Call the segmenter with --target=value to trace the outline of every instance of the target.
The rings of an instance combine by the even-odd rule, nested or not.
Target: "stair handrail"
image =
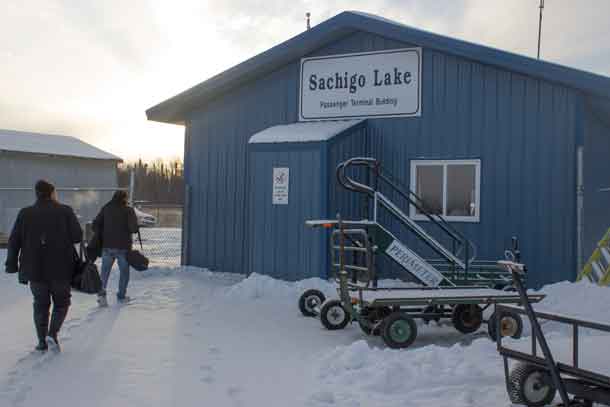
[[[389,185],[400,195],[412,205],[415,206],[418,211],[442,229],[453,238],[462,242],[467,242],[470,248],[470,252],[472,255],[469,260],[469,263],[473,263],[476,258],[477,252],[477,247],[473,242],[463,235],[460,231],[455,228],[441,215],[427,211],[420,196],[394,177],[390,171],[379,165],[380,170],[379,175],[380,178]],[[408,191],[408,196],[402,189]],[[411,195],[414,199],[409,198]],[[389,174],[389,177],[384,174]]]
[[[373,197],[378,193],[378,180],[382,180],[409,203],[417,208],[425,217],[436,225],[448,235],[462,246],[466,248],[464,262],[468,266],[475,260],[477,251],[477,246],[446,221],[443,216],[431,213],[424,207],[422,199],[411,190],[394,179],[394,177],[385,175],[391,173],[383,168],[377,159],[370,157],[353,157],[338,164],[336,171],[337,181],[346,189],[355,192],[363,193]],[[375,175],[375,188],[357,181],[346,174],[346,168],[355,166],[363,167],[370,171]],[[408,193],[405,193],[401,188],[407,189]],[[471,250],[472,256],[468,256]]]

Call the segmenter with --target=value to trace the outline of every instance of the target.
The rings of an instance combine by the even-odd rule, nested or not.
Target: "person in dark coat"
[[[34,322],[38,338],[37,350],[44,351],[50,348],[59,351],[58,333],[67,315],[71,300],[71,289],[70,285],[76,264],[74,244],[80,243],[82,239],[82,229],[72,208],[61,204],[56,200],[55,187],[47,181],[41,180],[34,185],[37,199],[34,205],[20,210],[9,238],[6,268],[7,273],[19,273],[19,282],[29,284],[33,296]],[[53,306],[50,322],[48,318],[52,300]]]
[[[118,302],[128,302],[130,298],[126,294],[130,276],[130,267],[127,261],[127,252],[132,249],[132,235],[138,232],[138,221],[134,209],[128,205],[128,197],[126,191],[116,191],[111,200],[102,209],[93,222],[93,231],[97,235],[98,241],[102,248],[102,265],[101,269],[102,289],[98,296],[98,304],[103,307],[107,306],[106,289],[111,270],[116,259],[120,272],[117,298]]]

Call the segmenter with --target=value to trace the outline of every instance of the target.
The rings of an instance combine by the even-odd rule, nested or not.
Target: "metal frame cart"
[[[483,320],[483,311],[495,304],[517,304],[523,300],[516,292],[493,289],[485,285],[457,285],[448,277],[440,272],[440,281],[435,285],[408,287],[378,287],[374,278],[373,256],[375,251],[364,227],[369,226],[370,222],[312,221],[311,226],[323,225],[332,228],[331,243],[332,262],[339,270],[337,278],[339,298],[327,301],[323,293],[314,289],[306,290],[299,299],[299,307],[303,315],[313,317],[319,316],[324,327],[330,330],[344,329],[350,322],[357,322],[366,335],[380,335],[388,347],[395,348],[407,348],[415,341],[417,334],[416,318],[428,322],[449,319],[457,330],[465,334],[476,332],[486,321],[490,336],[495,339],[498,331],[503,336],[520,337],[523,325],[520,315],[509,311],[494,312],[488,321]],[[346,252],[361,252],[364,256],[359,265],[345,263]],[[528,296],[530,302],[540,302],[545,296],[538,294]],[[346,245],[347,237],[359,237],[360,244]],[[489,279],[478,279],[470,277],[469,281],[490,283]]]
[[[341,329],[356,320],[365,334],[381,335],[388,347],[405,348],[411,345],[417,336],[416,318],[426,322],[450,319],[456,329],[463,333],[474,333],[486,321],[492,338],[498,332],[495,320],[500,319],[500,335],[519,337],[522,330],[522,319],[517,313],[493,314],[489,321],[483,320],[483,311],[494,304],[515,304],[521,301],[516,293],[502,290],[511,287],[510,272],[494,264],[475,262],[476,246],[439,215],[428,211],[425,204],[415,193],[395,179],[375,158],[351,158],[338,165],[336,174],[338,183],[347,190],[365,196],[366,217],[372,211],[372,220],[344,221],[338,215],[337,220],[314,220],[306,222],[307,226],[331,229],[330,240],[331,266],[338,288],[338,299],[328,300],[319,290],[307,290],[299,298],[299,307],[304,316],[319,316],[323,325],[330,330]],[[374,258],[380,255],[388,256],[417,287],[379,287]],[[439,257],[434,261],[426,260],[416,253],[380,223],[382,211]],[[399,203],[413,206],[427,218],[431,227],[436,227],[445,241],[451,243],[447,246],[409,217]],[[530,302],[542,301],[543,295],[530,296]],[[366,181],[359,182],[350,175],[359,173]],[[389,195],[399,200],[394,202]]]
[[[503,359],[507,391],[512,403],[530,406],[542,406],[552,403],[557,392],[560,396],[562,406],[577,406],[588,407],[598,403],[610,406],[610,377],[602,374],[583,369],[579,365],[579,332],[581,328],[610,333],[610,325],[591,322],[559,315],[534,311],[520,278],[526,269],[523,265],[512,261],[498,262],[512,273],[523,309],[499,304],[495,308],[497,313],[507,312],[527,315],[533,331],[531,346],[531,353],[526,353],[503,346],[501,335],[497,337],[497,348]],[[554,321],[572,326],[572,364],[566,364],[555,361],[539,323],[539,319]],[[509,359],[520,361],[509,371]],[[542,355],[537,352],[539,345]]]

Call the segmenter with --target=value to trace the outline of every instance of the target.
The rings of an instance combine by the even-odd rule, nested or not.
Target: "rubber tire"
[[[532,407],[541,407],[551,404],[556,394],[556,388],[551,383],[550,374],[546,369],[530,364],[520,363],[513,369],[511,371],[509,375],[509,397],[512,403],[517,404],[523,404]],[[529,400],[525,388],[525,384],[528,378],[534,373],[541,373],[548,376],[548,392],[542,400],[535,401]]]
[[[515,339],[520,339],[523,332],[523,322],[522,318],[519,314],[512,312],[504,312],[500,318],[513,318],[517,325],[515,333],[509,337]],[[493,341],[497,341],[496,328],[496,312],[494,312],[489,319],[487,323],[488,325],[488,333],[490,337]]]
[[[389,348],[396,349],[405,349],[412,345],[417,336],[417,326],[414,319],[404,312],[396,311],[389,315],[388,317],[384,318],[381,329],[381,335],[384,342]],[[408,336],[405,340],[399,341],[392,337],[392,330],[396,323],[405,323],[408,325],[409,331],[407,332]]]
[[[330,300],[325,302],[322,306],[320,313],[320,319],[322,324],[326,329],[331,330],[337,330],[344,329],[350,321],[350,316],[349,314],[342,305],[340,300]],[[329,313],[331,309],[337,306],[341,308],[345,314],[345,318],[341,322],[337,324],[332,323],[328,318]]]
[[[453,309],[451,318],[454,327],[460,332],[464,334],[469,334],[477,331],[481,326],[483,322],[483,312],[480,306],[469,304],[458,304]],[[471,322],[467,322],[464,318],[466,314],[470,318],[477,318]],[[471,315],[473,309],[476,314]]]
[[[315,317],[318,315],[310,309],[308,309],[307,300],[312,297],[317,297],[319,301],[319,305],[323,304],[326,300],[325,296],[321,291],[314,289],[309,289],[302,294],[299,299],[299,308],[302,314],[307,317]]]
[[[373,308],[367,307],[362,311],[361,316],[367,319],[375,325],[376,323],[393,313],[389,307],[385,307]],[[367,335],[380,336],[380,327],[379,325],[374,329],[364,325],[359,319],[358,324],[363,333]],[[371,321],[371,317],[373,320]]]

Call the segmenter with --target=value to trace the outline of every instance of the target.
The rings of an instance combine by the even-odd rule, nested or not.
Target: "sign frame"
[[[342,120],[354,119],[377,118],[408,117],[420,117],[422,109],[422,77],[423,49],[420,47],[403,48],[374,51],[327,55],[323,56],[302,58],[300,61],[298,105],[298,122],[317,121]],[[303,113],[303,91],[305,84],[304,71],[303,67],[307,62],[333,59],[337,59],[366,56],[371,55],[388,54],[405,53],[412,52],[417,54],[418,58],[417,76],[418,80],[417,87],[417,107],[415,111],[411,112],[373,114],[343,115],[329,116],[305,117]]]

